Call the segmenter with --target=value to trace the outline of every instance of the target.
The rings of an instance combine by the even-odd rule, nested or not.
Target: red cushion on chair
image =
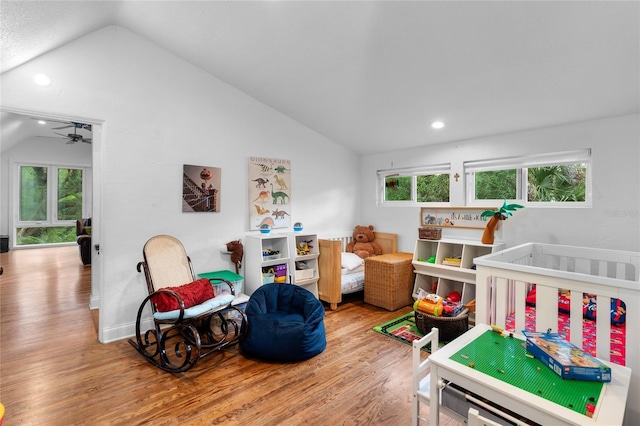
[[[181,286],[171,287],[166,287],[161,290],[169,290],[178,294],[182,299],[186,309],[204,302],[215,297],[214,289],[209,279],[203,278]],[[165,312],[179,309],[179,304],[177,299],[171,295],[165,293],[161,293],[152,297],[152,301],[156,304],[157,311],[161,312]]]

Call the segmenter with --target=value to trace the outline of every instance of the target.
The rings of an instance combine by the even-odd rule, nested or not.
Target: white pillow
[[[354,270],[364,264],[364,260],[354,253],[346,252],[342,252],[342,257],[341,262],[342,268],[350,271]]]

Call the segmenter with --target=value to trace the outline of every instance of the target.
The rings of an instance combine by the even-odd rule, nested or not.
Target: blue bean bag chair
[[[245,312],[247,316],[248,330],[244,338],[240,343],[243,353],[247,356],[269,361],[286,362],[293,362],[308,359],[322,352],[326,347],[326,338],[324,322],[325,311],[321,302],[309,291],[296,285],[275,283],[262,285],[251,296],[246,306]]]

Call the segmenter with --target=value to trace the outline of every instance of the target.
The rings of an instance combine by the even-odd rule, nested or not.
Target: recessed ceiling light
[[[49,86],[52,82],[51,78],[44,74],[38,74],[34,77],[34,81],[39,85],[44,87]]]
[[[445,123],[441,121],[435,121],[431,123],[431,127],[434,129],[441,129],[445,127]]]
[[[46,124],[46,121],[42,120],[38,120],[37,122],[39,123],[37,124],[44,125]]]

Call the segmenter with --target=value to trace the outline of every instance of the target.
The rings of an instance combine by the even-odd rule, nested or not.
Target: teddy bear
[[[366,226],[357,225],[354,229],[353,234],[353,240],[346,246],[346,251],[353,253],[364,259],[373,256],[382,254],[382,247],[374,241],[375,237],[373,230],[374,228],[372,225]]]

